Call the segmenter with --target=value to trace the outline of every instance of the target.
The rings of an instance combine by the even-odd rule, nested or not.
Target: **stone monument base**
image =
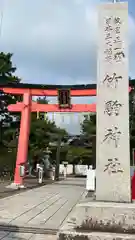
[[[135,240],[135,203],[113,203],[93,201],[88,201],[90,202],[81,203],[77,205],[70,218],[60,230],[59,233],[59,240],[93,240],[99,240],[97,239],[104,240],[124,240],[126,239],[131,240]]]

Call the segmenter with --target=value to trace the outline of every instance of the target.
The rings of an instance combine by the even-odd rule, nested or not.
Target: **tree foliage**
[[[62,132],[65,132],[65,130],[57,127],[54,122],[51,122],[47,117],[44,119],[37,119],[31,122],[30,140],[29,143],[29,151],[30,157],[33,157],[35,155],[39,156],[39,157],[43,155],[46,148],[49,144],[51,142],[57,141],[57,139],[60,135],[61,137]]]
[[[9,113],[7,107],[10,104],[15,104],[19,97],[4,93],[1,89],[0,94],[0,144],[1,146],[4,142],[3,141],[4,136],[4,131],[8,129],[12,123],[13,121],[14,116],[16,115],[15,113],[13,114]],[[4,84],[12,82],[16,83],[16,84],[20,82],[20,78],[19,78],[15,75],[16,67],[13,66],[12,61],[12,54],[10,53],[5,53],[1,52],[0,55],[0,84]],[[18,122],[18,118],[16,118],[17,120]]]
[[[89,165],[91,164],[90,157],[91,153],[91,149],[89,148],[82,147],[80,146],[76,147],[74,146],[70,146],[67,154],[67,161],[71,164],[84,164]]]
[[[88,115],[84,115],[84,120],[81,124],[81,135],[72,140],[68,149],[67,156],[67,158],[68,162],[72,164],[81,164],[92,165],[96,165],[93,162],[92,141],[92,137],[96,135],[96,115],[94,114],[90,114]]]
[[[82,134],[89,137],[89,136],[97,134],[96,133],[96,114],[91,114],[87,115],[84,115],[84,120],[82,124],[81,125],[81,130]]]

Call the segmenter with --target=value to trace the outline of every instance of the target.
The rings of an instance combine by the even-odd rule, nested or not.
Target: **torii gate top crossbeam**
[[[6,83],[0,83],[0,88],[15,88],[32,89],[49,90],[64,89],[79,90],[88,89],[92,89],[92,90],[96,89],[96,84],[89,84],[73,85],[55,85],[49,84],[51,85],[47,84],[36,84],[20,83],[10,83],[4,84]]]
[[[58,96],[58,94],[57,90],[53,90],[45,89],[47,90],[37,89],[31,89],[27,88],[29,89],[17,88],[1,88],[1,90],[2,90],[6,93],[12,94],[15,95],[20,95],[25,93],[29,91],[31,96],[50,96],[54,97]],[[81,89],[83,90],[70,90],[70,94],[72,97],[89,96],[96,96],[96,89],[92,90],[93,89],[83,89],[85,90]]]
[[[0,83],[0,89],[4,91],[5,93],[16,94],[23,94],[29,90],[30,90],[30,94],[34,96],[57,96],[58,94],[57,90],[60,89],[70,89],[70,92],[71,96],[96,96],[96,84],[75,85],[48,85],[34,84],[16,83],[13,84],[13,83],[4,84]],[[135,80],[129,80],[129,92],[134,85],[135,87]]]

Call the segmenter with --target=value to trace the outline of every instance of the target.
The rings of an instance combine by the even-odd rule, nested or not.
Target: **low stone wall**
[[[75,165],[75,174],[78,175],[86,176],[87,174],[88,165]],[[67,175],[70,175],[74,173],[73,170],[73,165],[72,164],[68,164],[67,167]],[[59,173],[62,174],[64,173],[64,164],[60,164]]]
[[[126,239],[131,240],[135,240],[135,203],[109,203],[93,201],[92,200],[88,202],[82,203],[77,205],[69,219],[62,228],[59,233],[58,239],[61,240],[124,240]]]
[[[57,239],[60,240],[135,240],[135,235],[120,234],[110,233],[94,232],[64,232],[59,234]]]

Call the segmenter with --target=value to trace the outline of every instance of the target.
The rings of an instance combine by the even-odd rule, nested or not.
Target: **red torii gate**
[[[67,86],[59,85],[48,85],[28,84],[24,84],[20,83],[22,84],[9,84],[5,85],[0,84],[0,88],[3,92],[15,95],[23,95],[23,101],[21,102],[17,102],[16,104],[12,104],[8,106],[8,110],[14,112],[21,112],[21,116],[20,131],[18,142],[18,148],[16,161],[16,165],[14,177],[14,183],[18,185],[23,185],[23,177],[20,176],[20,166],[26,164],[28,151],[29,132],[30,128],[30,118],[31,112],[96,112],[96,104],[72,104],[70,109],[60,109],[58,104],[39,104],[32,101],[32,96],[57,96],[58,94],[58,89],[70,89],[70,93],[71,97],[88,96],[96,96],[96,84],[82,85],[65,85]],[[129,92],[131,89],[131,87],[129,87]]]

